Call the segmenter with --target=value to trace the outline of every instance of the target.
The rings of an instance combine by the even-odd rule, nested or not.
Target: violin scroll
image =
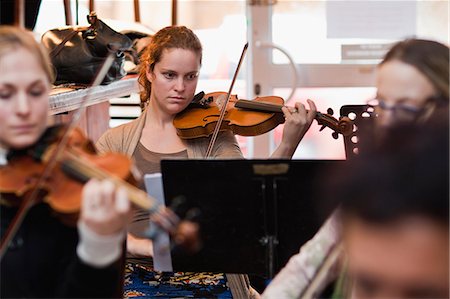
[[[334,131],[332,134],[332,138],[337,139],[339,134],[342,134],[344,136],[349,136],[353,131],[353,122],[350,118],[346,117],[340,117],[338,120],[332,116],[332,109],[330,108],[326,111],[330,114],[324,114],[317,111],[315,120],[316,119],[319,125],[321,125],[320,132],[326,127],[330,128]]]
[[[346,136],[350,135],[353,131],[353,122],[350,118],[346,117],[340,117],[338,120],[332,116],[333,112],[334,111],[330,108],[327,109],[327,114],[319,112],[317,112],[315,118],[320,126],[321,124],[320,132],[326,127],[330,128],[334,131],[332,134],[333,138],[337,139],[339,134]],[[266,99],[275,98],[279,97],[263,97],[258,99],[262,99],[262,101],[258,101],[240,100],[235,104],[235,107],[248,110],[252,110],[270,112],[277,112],[282,114],[281,105],[275,105]]]

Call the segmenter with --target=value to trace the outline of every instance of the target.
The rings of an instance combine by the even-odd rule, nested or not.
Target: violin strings
[[[150,215],[157,215],[157,218],[152,218],[154,223],[167,231],[172,232],[176,231],[175,227],[177,226],[180,220],[176,214],[172,215],[166,211],[164,205],[158,204],[155,198],[151,197],[145,192],[116,176],[105,171],[100,168],[92,166],[90,161],[82,156],[77,156],[74,152],[67,151],[67,160],[62,162],[71,169],[89,178],[94,178],[103,179],[108,178],[117,186],[125,187],[128,193],[130,199],[133,203],[149,212]]]
[[[215,143],[217,137],[220,130],[221,125],[224,118],[227,106],[230,99],[231,93],[235,82],[237,78],[237,75],[241,66],[243,59],[248,48],[248,43],[246,43],[241,54],[241,56],[237,67],[232,80],[229,90],[227,94],[227,98],[222,107],[220,116],[217,123],[213,133],[213,135],[208,146],[206,154],[206,158],[209,158],[212,152],[212,149]]]
[[[106,179],[106,178],[111,179],[116,186],[122,186],[126,188],[132,202],[142,208],[148,210],[159,210],[155,199],[149,196],[143,191],[135,187],[129,183],[124,181],[120,178],[101,169],[97,167],[93,167],[90,165],[90,161],[82,157],[77,156],[74,153],[68,152],[70,154],[67,155],[69,159],[63,162],[72,169],[76,171],[89,178]]]

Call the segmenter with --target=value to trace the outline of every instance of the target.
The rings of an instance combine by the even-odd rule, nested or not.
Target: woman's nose
[[[178,91],[183,91],[185,87],[185,85],[184,78],[180,78],[176,80],[175,89]]]
[[[27,95],[26,96],[25,92],[19,92],[17,95],[16,109],[16,113],[21,115],[25,115],[29,114],[31,110],[30,107],[30,103],[29,103]]]

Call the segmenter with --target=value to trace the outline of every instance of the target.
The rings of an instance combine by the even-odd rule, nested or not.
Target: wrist
[[[77,253],[80,259],[85,263],[91,266],[99,268],[104,267],[112,263],[118,259],[122,253],[122,244],[125,236],[125,232],[121,231],[114,234],[106,235],[102,235],[95,232],[91,229],[83,222],[78,221],[79,241],[77,248]]]

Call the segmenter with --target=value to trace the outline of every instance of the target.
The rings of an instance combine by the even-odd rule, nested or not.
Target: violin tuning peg
[[[200,209],[196,208],[192,208],[188,210],[184,219],[186,219],[184,220],[194,221],[198,220],[201,215],[201,213]]]
[[[327,114],[332,115],[334,114],[334,112],[332,108],[328,108],[327,110]]]
[[[186,199],[184,196],[180,195],[181,196],[175,196],[177,197],[173,198],[172,202],[169,207],[171,210],[178,214],[185,214],[187,209],[185,205],[186,203]]]
[[[334,139],[338,139],[339,135],[337,132],[333,132],[332,135],[332,136]]]
[[[322,125],[319,130],[320,131],[321,131],[327,126],[323,125]]]

